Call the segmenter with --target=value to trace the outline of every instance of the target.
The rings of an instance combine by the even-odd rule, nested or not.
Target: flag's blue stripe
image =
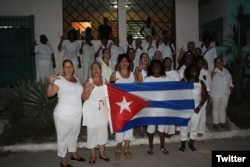
[[[163,108],[166,108],[175,110],[179,110],[194,109],[194,100],[192,99],[188,100],[189,99],[185,100],[175,100],[159,101],[148,101],[150,104],[151,105],[147,107]]]
[[[135,91],[153,91],[170,90],[179,90],[188,89],[192,89],[194,88],[193,83],[189,82],[173,81],[169,82],[155,82],[137,83],[113,83],[112,85],[124,91],[130,92]]]
[[[186,118],[172,117],[140,117],[142,118],[133,119],[127,122],[124,126],[122,126],[124,127],[117,132],[121,132],[137,127],[147,125],[170,125],[183,126],[187,126],[190,118]]]

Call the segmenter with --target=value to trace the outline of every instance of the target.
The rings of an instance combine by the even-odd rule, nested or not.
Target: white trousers
[[[226,121],[226,110],[228,103],[229,96],[222,97],[218,97],[214,96],[216,97],[212,97],[212,103],[213,107],[212,111],[213,121],[214,124],[223,123],[227,122]]]
[[[57,142],[58,156],[61,157],[65,157],[67,152],[76,152],[77,148],[77,142],[80,131],[81,123],[81,118],[80,116],[76,117],[67,117],[67,118],[55,115],[54,114],[55,129],[56,127],[57,137]]]
[[[190,133],[189,136],[190,139],[195,140],[197,137],[197,130],[199,122],[200,122],[201,112],[197,113],[199,114],[193,113],[193,116],[192,114],[191,118],[188,123],[188,126],[181,126],[180,129],[180,141],[187,141],[188,139],[188,132]]]
[[[117,143],[121,143],[125,140],[130,140],[130,142],[133,138],[133,129],[130,129],[124,132],[119,132],[115,133],[115,138]]]
[[[206,130],[207,130],[206,123],[206,114],[207,100],[203,105],[201,109],[200,110],[200,119],[197,129],[198,133],[205,134]]]

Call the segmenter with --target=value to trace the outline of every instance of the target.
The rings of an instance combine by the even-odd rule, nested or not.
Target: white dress
[[[68,59],[72,61],[74,66],[75,73],[77,76],[78,62],[78,58],[80,55],[80,51],[79,53],[80,47],[80,45],[78,41],[71,42],[68,40],[64,40],[62,43],[62,49],[65,49],[64,56],[63,60]]]
[[[91,77],[91,66],[92,64],[95,60],[95,52],[96,52],[94,47],[93,45],[91,46],[87,44],[85,44],[82,49],[82,61],[83,67],[82,65],[83,73],[83,78],[81,82],[81,83],[85,83],[86,80]]]
[[[39,43],[39,44],[35,46],[36,60],[36,80],[38,81],[40,79],[48,79],[51,74],[54,73],[52,58],[52,53],[53,55],[54,51],[51,44],[48,43],[46,44]]]
[[[108,141],[108,112],[105,94],[105,89],[104,84],[105,86],[105,82],[103,79],[103,85],[99,86],[95,85],[88,99],[84,101],[83,108],[83,121],[82,125],[87,127],[87,148],[93,148],[97,145],[103,145],[107,143]],[[94,83],[91,77],[89,80],[90,83]]]
[[[188,132],[190,132],[189,137],[190,139],[195,140],[197,137],[197,130],[201,116],[201,112],[197,113],[193,113],[190,120],[189,119],[188,126],[186,127],[182,126],[180,132],[180,140],[182,141],[186,141],[188,138]],[[200,102],[202,98],[201,93],[201,82],[199,81],[198,83],[194,82],[194,89],[192,91],[193,96],[195,105],[195,108],[198,107]]]
[[[117,143],[121,143],[125,140],[132,140],[133,138],[133,129],[129,129],[129,130],[122,132],[118,132],[115,134],[115,138]],[[124,78],[120,75],[119,71],[116,71],[116,78],[118,78],[118,80],[116,80],[116,83],[134,83],[135,81],[134,76],[132,72],[130,72],[130,74],[129,78]]]
[[[80,132],[82,113],[81,108],[82,110],[82,103],[81,96],[83,91],[83,87],[80,83],[78,77],[76,83],[73,83],[66,80],[63,76],[59,76],[57,80],[53,83],[59,87],[58,96],[58,102],[56,106],[53,114],[54,116],[54,120],[57,133],[57,138],[58,156],[61,157],[65,157],[67,152],[76,152],[78,136]]]

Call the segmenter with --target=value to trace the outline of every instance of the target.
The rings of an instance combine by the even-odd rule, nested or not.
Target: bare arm
[[[61,51],[62,47],[62,43],[64,39],[64,35],[63,37],[62,35],[60,41],[58,45],[58,50]]]
[[[59,88],[58,86],[54,84],[54,81],[57,79],[58,73],[53,73],[55,74],[51,74],[49,79],[49,83],[47,87],[46,93],[47,97],[52,97],[58,92]]]
[[[89,81],[90,80],[87,80],[84,85],[84,90],[82,95],[82,99],[85,100],[87,100],[91,94],[92,91],[94,87],[94,86],[93,82],[91,85]]]

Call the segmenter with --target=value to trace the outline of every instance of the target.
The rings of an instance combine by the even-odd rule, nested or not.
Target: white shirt
[[[124,53],[126,53],[128,48],[132,48],[135,49],[133,45],[130,45],[128,44],[123,47]]]
[[[166,76],[168,77],[170,81],[180,81],[180,77],[177,71],[173,70],[169,71],[165,71]]]
[[[153,76],[149,76],[145,78],[143,82],[163,82],[170,81],[168,77],[162,76],[157,78]]]
[[[111,50],[111,56],[110,61],[114,64],[118,63],[117,62],[117,58],[120,54],[124,53],[124,51],[122,47],[120,46],[112,45]]]
[[[62,43],[62,49],[65,49],[64,56],[64,60],[67,59],[71,59],[69,60],[76,59],[78,55],[79,57],[80,55],[79,51],[80,49],[80,45],[78,41],[71,42],[68,40],[64,40]]]
[[[91,65],[95,60],[95,52],[96,52],[94,47],[93,45],[91,46],[87,44],[84,44],[83,48],[82,49],[82,61],[85,63],[89,63]]]
[[[143,50],[139,48],[135,50],[135,56],[134,65],[135,67],[139,66],[140,62],[140,57],[143,52]]]
[[[102,58],[102,54],[103,56],[102,50],[106,48],[103,44],[100,44],[97,49],[98,51],[101,46],[101,49],[100,49],[98,57],[96,57],[96,60],[100,61]]]
[[[222,71],[217,68],[216,67],[214,71],[216,72],[216,73],[212,79],[211,86],[211,97],[215,96],[219,97],[223,97],[231,95],[230,94],[230,87],[233,87],[232,79],[231,75],[227,69],[223,68],[223,70]]]
[[[182,65],[180,69],[179,68],[178,73],[181,81],[185,76],[184,75],[185,68],[186,70],[186,65]]]
[[[215,47],[210,46],[213,47],[206,52],[207,49],[204,45],[202,48],[202,54],[204,54],[203,56],[206,61],[207,61],[208,65],[208,71],[211,72],[214,70],[214,59],[217,58],[217,53]]]
[[[170,44],[166,45],[163,43],[159,45],[158,49],[162,54],[163,59],[167,57],[170,57],[173,61],[173,54],[171,49],[169,45]],[[174,46],[172,43],[171,45],[175,53]]]
[[[109,61],[109,65],[107,67],[106,63],[103,63],[105,62],[101,59],[100,61],[102,70],[102,76],[108,83],[110,80],[110,78],[112,74],[114,71],[114,65],[110,62],[112,61]]]
[[[156,46],[152,44],[151,48],[148,50],[149,44],[147,41],[144,45],[143,50],[143,52],[148,53],[148,54],[151,60],[152,59],[153,59],[155,51],[157,51],[157,50]]]
[[[211,77],[209,71],[203,68],[200,70],[200,72],[199,79],[203,81],[204,82],[206,86],[206,89],[209,93],[210,91],[211,81]]]

